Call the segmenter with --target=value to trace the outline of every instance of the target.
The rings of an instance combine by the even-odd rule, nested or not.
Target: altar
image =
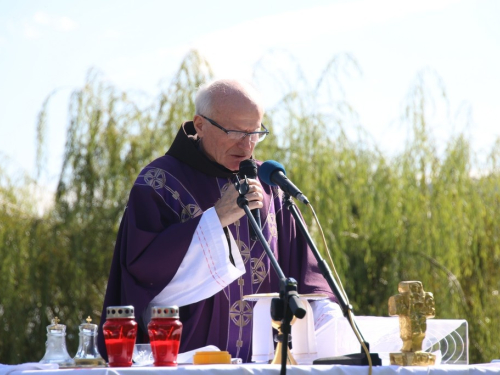
[[[276,375],[280,374],[280,365],[260,364],[230,364],[226,365],[181,365],[177,367],[155,367],[151,366],[143,367],[115,368],[84,368],[40,370],[31,370],[4,372],[0,369],[0,374],[19,375],[142,375],[166,375],[170,373],[178,375],[236,375],[245,374]],[[487,363],[489,364],[466,365],[443,365],[424,367],[377,366],[372,368],[372,375],[484,375],[500,373],[500,363]],[[287,374],[292,375],[314,374],[343,375],[368,375],[368,367],[362,366],[316,365],[296,365],[287,367]]]
[[[365,317],[357,317],[357,321],[366,338],[370,344],[372,353],[378,353],[382,361],[382,366],[372,366],[372,375],[447,375],[500,374],[500,362],[468,365],[468,329],[466,320],[429,320],[428,332],[423,349],[437,354],[439,361],[433,366],[413,366],[403,367],[390,365],[388,356],[389,352],[399,350],[401,343],[397,318]],[[140,375],[155,375],[166,374],[173,371],[177,374],[197,374],[201,375],[212,374],[222,375],[251,374],[271,375],[280,373],[281,366],[267,363],[194,365],[189,353],[179,354],[180,364],[176,367],[154,367],[151,355],[146,359],[150,362],[140,362],[141,356],[135,356],[138,352],[134,351],[134,364],[130,367],[97,367],[61,368],[56,364],[31,363],[8,366],[0,366],[0,375]],[[345,318],[334,318],[318,333],[316,358],[344,355],[359,350],[355,339],[349,336],[353,334]],[[369,375],[369,366],[319,365],[308,364],[287,365],[287,374],[293,375],[304,374]],[[337,333],[332,337],[331,332]]]

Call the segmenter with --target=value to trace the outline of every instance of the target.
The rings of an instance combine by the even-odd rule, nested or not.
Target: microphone
[[[240,178],[244,179],[245,177],[253,179],[257,179],[257,165],[253,159],[247,159],[240,162],[239,169],[238,173]],[[260,213],[259,209],[252,209],[251,212],[260,230],[262,228],[261,224]],[[255,233],[252,226],[249,224],[250,236],[253,241],[257,241],[258,237]]]
[[[282,190],[298,200],[306,204],[310,204],[307,198],[286,176],[285,168],[279,163],[273,160],[268,160],[261,165],[258,171],[258,175],[261,180],[267,184],[273,186],[279,186]]]

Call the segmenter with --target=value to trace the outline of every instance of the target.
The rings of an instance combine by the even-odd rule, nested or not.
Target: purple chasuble
[[[133,305],[139,328],[137,342],[149,342],[148,333],[142,315],[150,302],[172,280],[187,251],[196,228],[204,211],[212,207],[227,189],[234,189],[235,174],[221,166],[210,161],[197,147],[195,130],[192,122],[186,122],[181,128],[167,154],[155,160],[142,170],[131,190],[128,203],[121,222],[114,253],[104,302],[98,339],[101,356],[107,358],[102,329],[106,316],[106,306]],[[249,294],[279,292],[279,281],[260,242],[250,240],[248,220],[246,215],[228,227],[239,248],[230,251],[239,251],[245,264],[246,273],[209,299],[180,307],[180,318],[183,324],[180,352],[184,352],[208,345],[216,345],[219,349],[229,351],[234,358],[240,358],[245,362],[251,361],[252,314],[253,302],[243,301],[242,297]],[[294,219],[284,206],[282,192],[261,182],[264,192],[264,206],[260,211],[263,234],[286,276],[297,280],[299,294],[319,293],[328,294],[331,300],[335,300],[326,282],[320,273],[315,259],[302,235],[295,226]]]

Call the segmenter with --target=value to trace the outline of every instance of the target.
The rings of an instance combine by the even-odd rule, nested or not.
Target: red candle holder
[[[177,358],[179,350],[182,328],[182,324],[179,319],[179,310],[177,306],[170,306],[166,307],[153,307],[151,320],[148,325],[148,332],[155,366],[177,366]]]
[[[110,367],[128,367],[132,366],[132,357],[137,334],[137,324],[134,319],[134,306],[111,306],[107,308],[107,316],[106,321],[103,326],[103,331],[108,359],[108,363]]]

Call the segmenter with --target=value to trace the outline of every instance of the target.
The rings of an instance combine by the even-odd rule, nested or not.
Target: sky
[[[48,154],[45,183],[53,189],[60,171],[67,125],[67,109],[72,92],[82,87],[89,69],[98,69],[107,81],[122,90],[144,92],[152,98],[159,93],[160,84],[174,75],[187,52],[195,48],[207,59],[217,76],[250,79],[254,67],[263,65],[271,72],[288,74],[290,87],[294,85],[294,70],[299,66],[307,80],[314,83],[334,56],[351,56],[359,67],[360,73],[349,76],[343,82],[347,100],[357,112],[359,124],[369,132],[382,150],[390,153],[400,151],[409,131],[398,125],[404,103],[410,89],[421,72],[428,72],[429,79],[443,85],[447,96],[449,122],[438,116],[431,127],[437,141],[444,143],[458,132],[465,132],[477,152],[486,153],[500,134],[500,21],[500,0],[255,0],[248,2],[229,0],[196,1],[144,0],[140,1],[124,0],[0,0],[0,161],[14,174],[22,170],[34,175],[36,151],[36,121],[44,100],[50,95],[47,137]],[[277,97],[271,86],[261,82],[267,107],[271,107]]]

